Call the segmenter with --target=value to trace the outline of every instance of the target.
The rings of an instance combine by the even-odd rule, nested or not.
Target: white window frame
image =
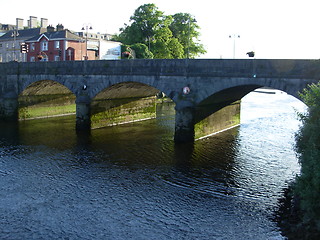
[[[31,50],[30,48],[31,51],[35,51],[35,43],[31,43],[30,46]]]
[[[55,49],[60,49],[60,41],[55,41]]]
[[[35,62],[35,57],[33,56],[30,57],[30,62]]]
[[[60,61],[60,56],[56,55],[54,57],[54,61]]]
[[[44,41],[46,40],[42,41],[41,42],[41,51],[48,51],[48,41]]]

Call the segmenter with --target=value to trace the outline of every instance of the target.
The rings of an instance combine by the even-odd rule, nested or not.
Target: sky
[[[93,0],[89,1],[59,0],[50,1],[34,0],[27,2],[23,0],[0,0],[0,24],[16,24],[16,18],[21,18],[25,20],[25,26],[30,16],[41,18],[47,18],[50,24],[54,26],[61,22],[67,28],[74,31],[81,31],[82,27],[90,24],[93,28],[92,32],[108,33],[112,34],[119,33],[119,29],[129,22],[130,17],[139,6],[149,3],[153,3],[168,16],[177,13],[189,13],[196,19],[200,29],[200,41],[208,52],[198,58],[244,58],[248,58],[247,52],[254,51],[257,59],[265,58],[272,59],[320,59],[320,53],[319,0],[192,0],[106,0]]]

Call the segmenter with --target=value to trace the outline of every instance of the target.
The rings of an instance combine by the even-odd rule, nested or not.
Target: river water
[[[304,105],[293,97],[277,90],[276,94],[251,93],[242,99],[241,126],[189,144],[175,145],[173,141],[174,121],[174,112],[166,107],[160,108],[157,119],[124,125],[92,130],[90,134],[78,134],[74,131],[75,119],[70,117],[23,121],[17,125],[1,123],[0,128],[0,239],[172,239],[284,239],[272,217],[278,206],[277,200],[282,196],[283,189],[300,170],[293,148],[294,135],[299,125],[295,110],[303,111]]]

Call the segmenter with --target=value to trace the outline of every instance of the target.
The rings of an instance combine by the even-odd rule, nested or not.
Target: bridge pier
[[[90,105],[91,101],[88,95],[81,95],[77,97],[76,102],[76,130],[80,130],[78,131],[85,130],[90,130],[91,128],[91,114]]]
[[[178,143],[193,142],[195,134],[194,127],[195,112],[195,108],[191,107],[179,108],[176,107],[175,124],[175,130],[174,141]]]
[[[14,92],[12,91],[5,94],[2,99],[2,103],[0,106],[0,118],[6,121],[18,121],[18,109],[19,105],[18,98],[17,94]]]

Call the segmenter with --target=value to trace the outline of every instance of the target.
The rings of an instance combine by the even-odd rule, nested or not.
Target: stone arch
[[[149,119],[156,117],[157,99],[164,97],[159,93],[163,93],[159,89],[144,83],[133,81],[124,81],[113,84],[109,84],[107,88],[103,89],[91,99],[90,108],[91,127],[94,128],[127,122],[137,121]]]
[[[292,96],[299,99],[299,92],[303,90],[311,81],[300,79],[288,79],[256,78],[229,78],[227,79],[212,79],[209,84],[204,85],[199,87],[198,97],[196,100],[196,105],[200,105],[205,102],[214,95],[228,92],[229,91],[233,91],[234,97],[237,98],[237,96],[244,96],[257,88],[263,87],[267,87],[283,91]],[[236,92],[233,90],[237,90]]]
[[[209,116],[213,113],[237,101],[241,100],[244,96],[258,88],[265,87],[280,90],[300,100],[299,93],[301,91],[306,87],[308,82],[299,80],[291,79],[276,79],[278,80],[264,78],[260,79],[238,79],[229,81],[227,85],[215,84],[215,88],[211,89],[213,93],[205,98],[201,101],[197,103],[196,108],[197,109],[195,119],[196,123],[204,119]],[[298,81],[301,84],[297,84]]]
[[[117,86],[119,84],[130,84],[143,86],[143,84],[146,88],[153,89],[157,89],[158,92],[162,92],[173,100],[172,95],[173,97],[174,88],[171,86],[174,85],[174,81],[168,81],[172,84],[167,84],[164,82],[159,80],[157,76],[143,76],[127,75],[115,76],[103,75],[95,76],[96,80],[96,84],[92,85],[88,79],[88,86],[90,89],[88,92],[89,98],[93,99],[99,94],[106,89],[113,88],[113,86]]]
[[[77,92],[69,81],[65,78],[53,76],[35,75],[37,76],[28,76],[26,79],[23,75],[19,80],[18,95],[20,95],[26,89],[33,84],[37,83],[38,82],[50,82],[54,83],[59,84],[67,89],[71,92],[76,95],[78,93]]]
[[[56,81],[48,80],[42,80],[38,81],[34,81],[26,87],[19,93],[18,98],[19,118],[22,119],[43,117],[64,115],[67,114],[75,114],[76,109],[75,105],[76,95],[65,86],[60,83]]]

